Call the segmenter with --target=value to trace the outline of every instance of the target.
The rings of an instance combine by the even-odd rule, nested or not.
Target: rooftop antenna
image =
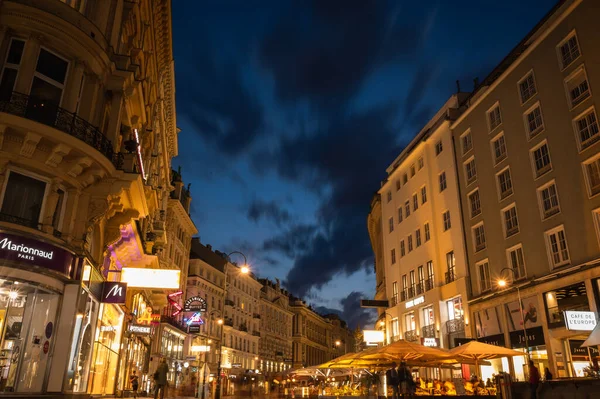
[[[460,81],[457,79],[456,81],[457,93],[460,93],[461,92],[460,85]]]

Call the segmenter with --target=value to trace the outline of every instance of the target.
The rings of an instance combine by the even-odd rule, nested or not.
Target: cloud
[[[281,226],[291,220],[291,216],[289,212],[281,207],[275,200],[265,201],[259,199],[255,199],[248,205],[247,214],[248,219],[256,223],[262,220],[267,220],[272,222],[277,226]]]
[[[346,298],[342,298],[339,302],[341,309],[331,308],[319,306],[314,309],[319,313],[324,315],[332,313],[337,315],[346,322],[350,329],[354,329],[357,327],[363,327],[373,325],[376,320],[377,312],[373,309],[360,308],[360,301],[366,296],[361,292],[352,291]]]
[[[303,253],[310,249],[309,243],[310,243],[317,230],[317,226],[306,224],[297,224],[289,227],[263,242],[262,246],[262,250],[282,254],[290,259],[293,259]]]

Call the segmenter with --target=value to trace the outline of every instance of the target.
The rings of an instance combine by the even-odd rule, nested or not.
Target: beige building
[[[385,262],[383,244],[383,228],[381,202],[381,195],[378,193],[372,198],[370,211],[367,218],[367,226],[372,249],[374,254],[374,268],[376,280],[376,290],[374,299],[378,301],[383,301],[387,300],[385,277]],[[382,317],[385,311],[386,307],[377,307],[378,317]],[[376,323],[376,329],[380,330],[385,329],[385,321]]]
[[[578,310],[597,312],[600,270],[597,266],[600,256],[600,153],[596,93],[600,91],[600,59],[597,17],[600,13],[600,3],[593,0],[569,0],[560,2],[489,75],[468,99],[463,113],[452,125],[459,179],[469,265],[473,286],[473,298],[469,303],[472,333],[481,340],[525,351],[526,347],[541,371],[548,366],[555,377],[580,376],[590,360],[588,351],[578,347],[590,332],[566,330],[563,311]],[[524,358],[515,358],[513,367],[518,378],[524,379]],[[484,379],[501,366],[497,361],[490,367],[484,368]],[[498,285],[500,279],[509,281],[505,288]],[[518,303],[518,293],[524,302],[521,308]],[[597,356],[597,349],[591,349],[592,356]]]
[[[262,285],[260,296],[260,310],[257,316],[260,318],[260,334],[259,349],[260,365],[259,369],[266,375],[268,380],[271,380],[273,376],[290,368],[292,364],[292,327],[293,313],[289,308],[288,292],[280,287],[279,279],[275,283],[267,279],[260,279],[259,281]]]
[[[0,307],[3,323],[0,339],[1,356],[0,391],[37,396],[43,393],[109,395],[129,387],[123,371],[135,363],[143,389],[148,386],[149,336],[123,333],[149,308],[159,309],[166,304],[166,290],[115,290],[110,304],[102,289],[120,280],[121,267],[158,268],[165,242],[154,238],[161,235],[161,215],[167,212],[172,158],[177,154],[170,2],[166,0],[125,2],[115,0],[91,1],[7,0],[0,2],[0,239],[7,245],[0,252],[1,290],[15,290],[15,298]]]
[[[466,265],[457,182],[450,124],[456,115],[459,102],[465,95],[453,95],[431,120],[417,135],[387,170],[388,176],[379,190],[382,225],[383,258],[386,296],[390,305],[379,319],[386,324],[386,342],[392,342],[401,339],[423,343],[427,345],[451,348],[455,346],[455,338],[465,337],[465,331],[468,291],[468,269]]]

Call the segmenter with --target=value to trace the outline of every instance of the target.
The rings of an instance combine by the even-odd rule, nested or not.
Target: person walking
[[[405,362],[401,362],[398,372],[399,383],[401,390],[402,396],[405,397],[411,396],[412,386],[414,382],[412,378],[412,375]]]
[[[552,380],[553,378],[553,376],[550,371],[548,367],[545,368],[544,380],[547,381]]]
[[[134,397],[135,398],[137,398],[137,393],[139,386],[139,380],[137,375],[136,374],[136,370],[134,370],[133,369],[132,374],[130,377],[130,382],[132,389]]]
[[[399,381],[398,374],[397,365],[394,361],[392,364],[390,369],[386,371],[386,377],[387,385],[392,387],[393,393],[393,399],[397,399],[399,394],[398,389]],[[387,397],[387,392],[386,395]]]
[[[532,360],[530,360],[529,363],[529,376],[530,394],[530,398],[533,399],[537,399],[537,390],[539,385],[540,377],[539,371]]]
[[[162,360],[154,374],[155,388],[154,399],[158,399],[159,392],[160,390],[160,398],[163,399],[165,398],[165,392],[167,388],[167,376],[169,369],[165,359]]]

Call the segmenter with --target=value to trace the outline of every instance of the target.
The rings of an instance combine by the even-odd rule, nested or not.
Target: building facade
[[[583,376],[585,368],[599,352],[578,348],[589,332],[566,330],[563,311],[578,310],[597,312],[598,308],[600,213],[600,153],[596,93],[600,74],[600,55],[596,50],[598,39],[596,17],[600,12],[598,1],[560,1],[468,98],[463,113],[452,126],[457,163],[469,266],[473,284],[473,298],[469,304],[473,334],[480,340],[527,351],[541,371],[548,366],[555,377]],[[524,358],[514,358],[514,371],[520,380],[526,377]],[[495,364],[484,372],[490,374],[501,365]]]
[[[389,306],[380,318],[386,325],[386,342],[393,342],[399,339],[423,343],[427,345],[451,348],[455,345],[454,338],[465,337],[465,322],[464,315],[467,310],[468,279],[458,196],[458,189],[450,126],[463,93],[451,97],[428,124],[418,134],[387,170],[388,176],[380,189],[383,232],[383,260],[385,267],[385,288]]]
[[[171,44],[171,13],[169,1],[31,1],[9,0],[0,2],[0,222],[2,299],[0,307],[0,341],[1,359],[0,396],[4,391],[34,395],[43,393],[108,395],[127,388],[126,369],[135,366],[140,372],[142,388],[148,386],[148,361],[152,336],[130,328],[151,311],[166,305],[165,290],[128,289],[118,285],[122,267],[159,268],[164,242],[158,240],[163,215],[167,212],[171,178],[171,159],[177,155],[177,133],[175,122],[173,58]]]
[[[262,285],[260,296],[260,310],[258,315],[260,319],[260,330],[259,351],[260,365],[259,369],[266,377],[270,381],[275,376],[290,368],[292,364],[292,325],[293,313],[289,309],[289,305],[288,292],[280,287],[279,280],[273,282],[267,279],[260,279],[259,281]]]

